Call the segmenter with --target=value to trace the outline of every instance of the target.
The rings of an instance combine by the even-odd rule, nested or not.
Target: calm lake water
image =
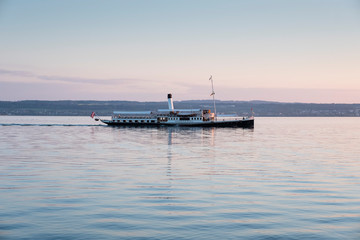
[[[0,116],[0,239],[255,239],[360,239],[360,118],[255,118],[255,129],[216,128],[117,128],[100,125],[89,117],[34,117]]]

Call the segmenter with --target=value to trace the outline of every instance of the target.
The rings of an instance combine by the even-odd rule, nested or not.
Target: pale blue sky
[[[138,0],[120,1],[80,1],[0,0],[0,100],[46,99],[50,100],[67,99],[122,100],[157,101],[166,100],[166,93],[172,92],[175,100],[198,99],[208,99],[211,88],[208,78],[213,74],[217,100],[265,100],[289,102],[360,102],[360,1],[332,0],[314,0],[282,1],[260,0],[238,1],[221,0],[165,1]]]

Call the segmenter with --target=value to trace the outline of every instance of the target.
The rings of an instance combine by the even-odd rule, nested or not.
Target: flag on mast
[[[94,118],[95,114],[95,112],[92,112],[91,114],[91,118]]]

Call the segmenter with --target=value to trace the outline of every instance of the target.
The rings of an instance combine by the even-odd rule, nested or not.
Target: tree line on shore
[[[25,101],[0,101],[0,115],[23,115],[46,116],[85,116],[89,115],[93,112],[100,116],[107,116],[111,115],[113,111],[155,111],[158,109],[165,109],[168,107],[167,102],[147,102],[125,101],[73,101],[69,100],[59,101],[47,101],[27,100]],[[281,116],[285,117],[308,116],[360,116],[360,104],[334,104],[296,103],[266,102],[268,101],[224,101],[216,100],[217,113],[234,113],[242,116],[251,114],[252,108],[256,116],[272,117]],[[209,100],[190,100],[188,101],[175,101],[174,104],[176,109],[192,108],[209,109],[213,110],[213,102]]]

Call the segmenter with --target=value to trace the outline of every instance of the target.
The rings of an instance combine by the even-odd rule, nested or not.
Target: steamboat
[[[251,116],[242,117],[235,115],[220,115],[216,114],[215,94],[212,76],[208,79],[211,81],[212,87],[212,93],[209,95],[213,97],[214,109],[214,113],[212,113],[210,109],[175,109],[172,98],[172,94],[168,94],[168,109],[160,109],[156,111],[142,111],[138,112],[122,111],[114,111],[110,120],[101,119],[96,116],[94,112],[90,116],[96,120],[111,126],[175,126],[198,127],[231,127],[254,128],[254,117],[252,109],[251,112]]]
[[[156,111],[114,111],[111,119],[101,119],[94,114],[94,111],[91,116],[97,121],[100,121],[111,126],[175,126],[198,127],[229,127],[252,128],[254,127],[254,118],[253,113],[249,116],[244,117],[233,115],[217,115],[215,110],[214,114],[210,109],[175,109],[173,103],[172,94],[168,94],[168,109],[159,109]],[[215,104],[214,100],[214,108],[216,109]]]

